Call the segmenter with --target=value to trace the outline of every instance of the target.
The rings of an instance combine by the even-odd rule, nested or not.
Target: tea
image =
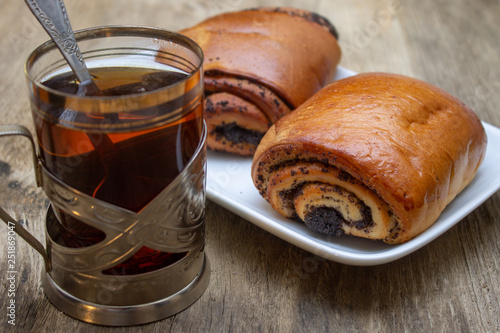
[[[56,103],[39,99],[33,112],[42,162],[46,168],[65,183],[78,190],[91,196],[138,213],[164,189],[168,186],[183,169],[195,152],[202,132],[202,102],[191,110],[184,107],[174,121],[134,130],[134,122],[165,118],[179,106],[166,103],[126,112],[79,112],[67,107],[67,103]],[[184,79],[188,74],[177,71],[132,67],[103,67],[91,69],[91,74],[100,90],[98,96],[119,96],[148,93],[176,83]],[[69,247],[86,247],[102,241],[106,236],[103,232],[76,219],[58,209],[56,215],[62,227],[60,244]],[[107,274],[133,274],[142,273],[166,266],[182,258],[185,254],[170,254],[144,247],[131,258],[114,269],[107,270]],[[69,96],[85,94],[70,72],[44,80],[43,85],[65,93]],[[86,128],[102,128],[101,132]],[[181,99],[178,105],[185,105]]]

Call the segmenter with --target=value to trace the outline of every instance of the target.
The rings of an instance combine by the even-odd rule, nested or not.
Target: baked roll
[[[208,19],[193,27],[179,31],[198,43],[204,52],[205,118],[208,128],[207,144],[210,149],[224,151],[246,156],[252,156],[263,135],[276,120],[293,110],[325,85],[333,80],[341,54],[337,39],[338,35],[334,27],[324,18],[316,14],[304,10],[289,8],[270,8],[266,7],[222,14]]]
[[[485,155],[487,139],[482,124],[474,112],[458,100],[442,90],[424,82],[404,76],[380,73],[366,73],[336,81],[323,89],[290,114],[283,117],[269,129],[258,147],[253,159],[251,175],[257,189],[276,211],[289,218],[302,220],[311,229],[324,234],[340,235],[345,234],[397,244],[405,242],[420,234],[435,222],[448,203],[471,182]]]

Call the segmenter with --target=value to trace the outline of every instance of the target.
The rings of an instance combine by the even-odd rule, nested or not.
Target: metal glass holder
[[[52,202],[67,213],[107,234],[105,239],[97,244],[82,248],[69,248],[56,243],[60,226],[50,205],[46,215],[46,248],[0,207],[0,218],[6,223],[14,223],[16,232],[43,256],[46,270],[42,274],[42,285],[46,295],[55,306],[70,316],[90,323],[113,326],[139,325],[168,317],[185,309],[193,303],[203,294],[209,283],[210,267],[204,251],[205,184],[206,166],[206,124],[203,130],[202,140],[190,162],[171,184],[138,213],[133,212],[89,196],[72,188],[55,177],[44,168],[36,154],[33,139],[29,131],[21,125],[1,125],[0,135],[22,135],[30,140],[34,150],[36,180]],[[146,273],[131,275],[109,275],[102,272],[130,258],[143,245],[155,250],[174,253],[187,253],[185,257],[166,267]]]

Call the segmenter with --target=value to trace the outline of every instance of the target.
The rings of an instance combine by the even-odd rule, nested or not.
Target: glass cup
[[[36,168],[38,181],[51,201],[46,218],[46,254],[49,261],[48,272],[42,275],[42,284],[49,299],[61,310],[79,319],[104,325],[133,325],[160,319],[178,312],[193,303],[203,292],[208,284],[208,264],[204,252],[204,224],[206,157],[206,130],[203,120],[203,53],[192,40],[176,33],[154,28],[125,26],[109,26],[76,31],[75,36],[86,64],[99,90],[93,91],[79,84],[55,45],[50,41],[37,48],[28,58],[25,68],[38,148]]]

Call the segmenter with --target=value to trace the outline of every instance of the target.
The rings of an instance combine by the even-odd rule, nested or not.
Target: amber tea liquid
[[[192,110],[182,109],[182,98],[175,103],[168,103],[129,112],[91,114],[55,106],[52,102],[39,99],[33,113],[42,162],[48,170],[65,183],[91,196],[138,213],[164,189],[168,186],[183,169],[195,152],[199,143],[202,130],[202,102]],[[188,76],[183,72],[134,67],[103,67],[89,70],[100,90],[98,96],[120,96],[146,93],[174,84]],[[186,253],[166,253],[143,247],[129,260],[103,273],[125,275],[143,273],[167,266],[183,257]],[[103,232],[75,219],[62,211],[54,209],[62,228],[59,244],[69,247],[86,247],[102,241],[105,236]],[[55,75],[42,83],[47,87],[73,95],[86,94],[76,82],[72,73]],[[128,123],[133,124],[155,118],[164,118],[176,108],[178,113],[181,105],[180,115],[170,122],[139,129],[126,129]],[[71,122],[79,126],[67,126]]]

